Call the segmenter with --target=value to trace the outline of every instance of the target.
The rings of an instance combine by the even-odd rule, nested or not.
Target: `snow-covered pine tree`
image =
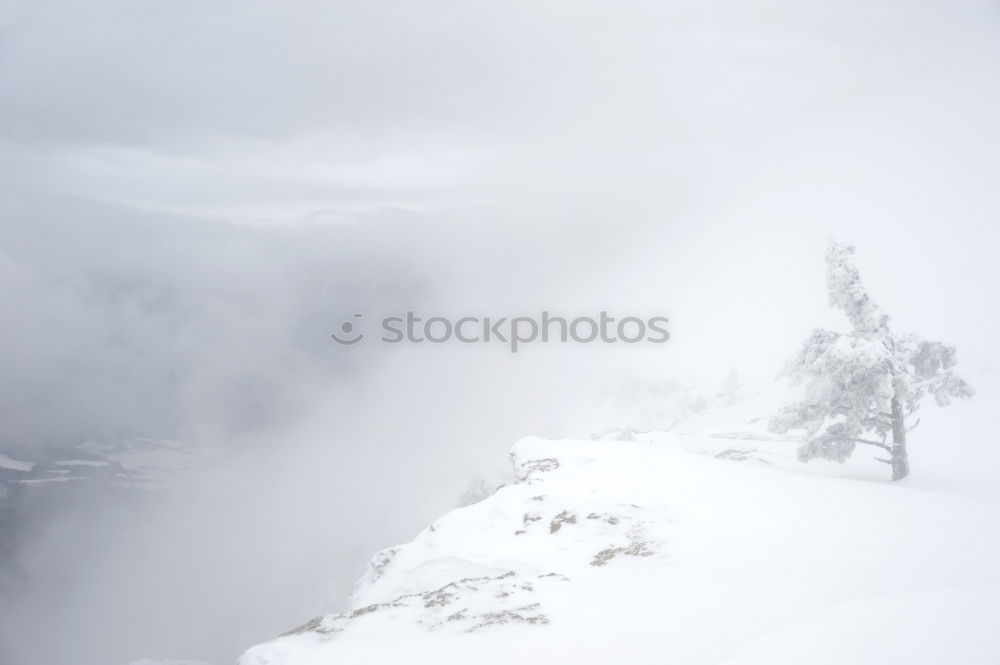
[[[782,372],[796,384],[806,384],[803,400],[784,406],[770,423],[772,429],[782,433],[798,429],[805,429],[809,438],[798,450],[799,459],[805,462],[818,457],[843,462],[852,454],[859,443],[883,449],[888,456],[877,459],[892,466],[892,480],[900,480],[909,474],[906,434],[920,421],[909,422],[924,397],[931,393],[940,407],[949,404],[953,397],[969,398],[973,393],[971,387],[954,373],[955,348],[938,342],[924,340],[914,334],[898,335],[890,330],[888,317],[866,292],[854,261],[855,247],[831,241],[826,254],[827,277],[830,305],[842,310],[850,321],[851,332],[841,333],[820,329],[814,331]]]

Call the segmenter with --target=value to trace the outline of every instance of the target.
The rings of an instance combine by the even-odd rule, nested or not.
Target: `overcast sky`
[[[423,208],[551,188],[560,196],[599,181],[641,195],[648,210],[653,192],[666,190],[675,201],[718,179],[734,163],[760,165],[762,154],[798,131],[838,122],[846,107],[879,103],[896,91],[944,77],[986,77],[995,56],[995,13],[990,2],[935,3],[906,0],[879,3],[787,2],[639,2],[620,9],[601,2],[460,3],[320,2],[285,3],[262,0],[217,3],[100,1],[7,0],[0,16],[0,121],[8,178],[96,198],[154,208],[254,220],[287,220],[324,214],[333,217],[392,206]]]

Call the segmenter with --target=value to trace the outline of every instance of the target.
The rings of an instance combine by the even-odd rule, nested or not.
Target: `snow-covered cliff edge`
[[[405,663],[442,665],[655,663],[730,664],[994,663],[1000,650],[990,633],[1000,622],[997,578],[981,539],[993,520],[985,506],[972,499],[886,483],[825,477],[801,471],[777,443],[763,452],[717,440],[648,435],[636,441],[548,441],[529,437],[512,450],[517,481],[479,503],[447,513],[409,543],[377,553],[357,588],[348,611],[318,618],[270,642],[249,649],[239,665],[397,665]]]

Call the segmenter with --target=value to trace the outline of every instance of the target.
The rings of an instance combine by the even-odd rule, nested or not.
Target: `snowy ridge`
[[[348,611],[313,620],[275,640],[249,649],[239,665],[318,665],[322,663],[621,663],[884,663],[887,653],[906,654],[893,662],[938,663],[960,654],[966,663],[991,663],[996,650],[986,637],[998,619],[995,581],[969,571],[987,570],[982,552],[965,546],[991,518],[975,501],[887,484],[798,473],[784,467],[782,456],[726,454],[732,441],[659,434],[631,442],[522,439],[512,451],[517,481],[475,505],[450,511],[407,544],[377,553],[357,588]],[[872,625],[871,618],[898,615],[904,624]],[[752,449],[766,448],[770,442],[757,441]],[[868,652],[857,645],[878,645]]]

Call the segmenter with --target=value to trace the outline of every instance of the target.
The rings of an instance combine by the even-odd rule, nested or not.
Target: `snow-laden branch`
[[[892,450],[891,446],[884,443],[866,439],[859,438],[854,440],[857,442],[863,443],[881,448],[889,452],[893,451]]]

